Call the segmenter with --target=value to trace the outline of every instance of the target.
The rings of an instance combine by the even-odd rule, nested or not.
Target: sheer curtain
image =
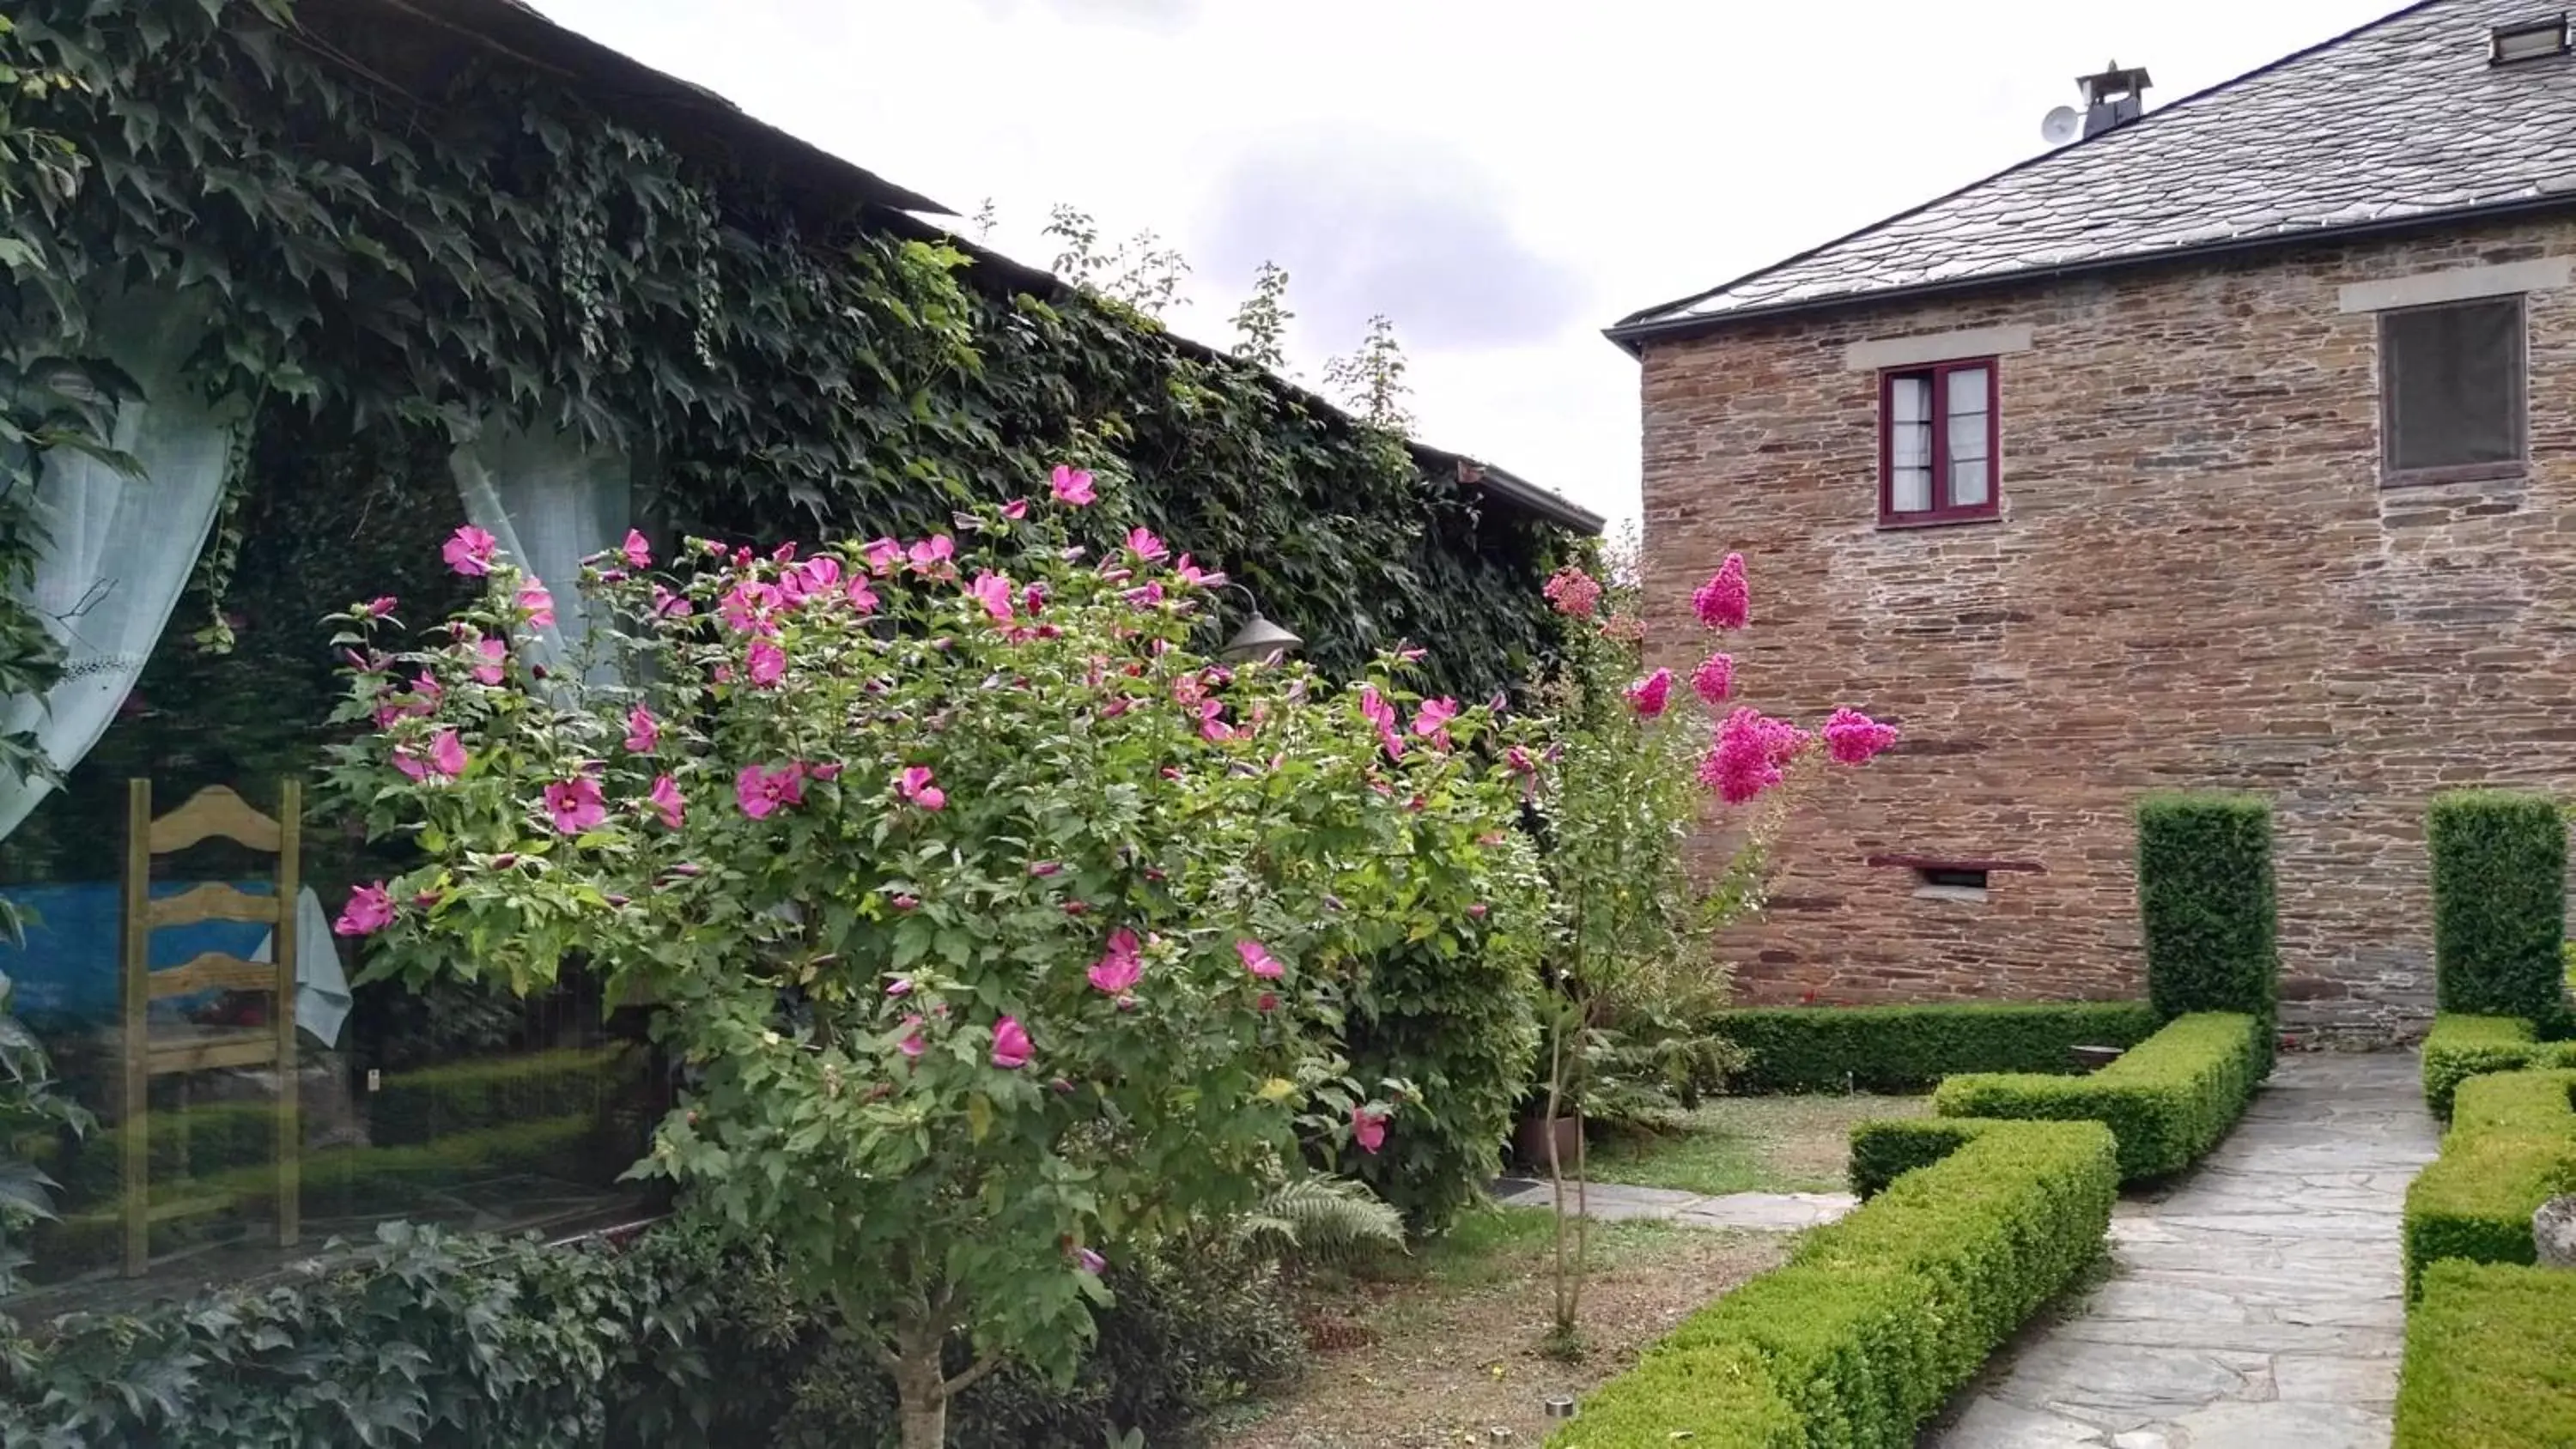
[[[529,662],[557,670],[580,653],[588,628],[579,585],[581,560],[621,542],[632,515],[631,466],[626,456],[588,445],[569,432],[493,427],[451,455],[451,466],[469,521],[494,535],[502,553],[543,582],[553,599],[556,624],[530,631],[523,652]],[[595,681],[613,678],[613,670],[604,663],[590,671]]]
[[[67,772],[85,756],[115,718],[167,624],[210,533],[221,500],[231,451],[233,414],[219,414],[180,376],[180,365],[203,335],[195,311],[166,299],[126,298],[101,309],[98,341],[92,346],[132,377],[143,395],[117,407],[113,445],[141,466],[131,476],[108,464],[61,449],[46,454],[36,487],[35,512],[47,536],[27,599],[65,650],[65,677],[43,699],[21,696],[0,702],[0,732],[32,731],[48,760]],[[0,838],[14,830],[53,787],[47,780],[0,778]]]

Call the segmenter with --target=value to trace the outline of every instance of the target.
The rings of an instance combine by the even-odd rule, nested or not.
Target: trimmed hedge
[[[1958,1123],[1961,1141],[1946,1157],[1906,1177],[1844,1220],[1810,1234],[1786,1265],[1721,1298],[1686,1321],[1631,1370],[1603,1387],[1547,1442],[1556,1449],[1663,1449],[1685,1437],[1698,1449],[1911,1449],[1916,1433],[2027,1319],[2072,1280],[2099,1251],[2117,1189],[2116,1152],[2109,1134],[2096,1123]]]
[[[2455,1093],[2461,1083],[2474,1076],[2537,1069],[2576,1066],[2576,1042],[2541,1042],[2533,1023],[2519,1018],[2449,1014],[2438,1015],[2422,1047],[2422,1077],[2426,1106],[2436,1117],[2450,1118]]]
[[[2576,1189],[2576,1070],[2517,1072],[2474,1077],[2461,1084],[2455,1096],[2453,1123],[2438,1158],[2417,1175],[2406,1195],[2403,1230],[2409,1298],[2420,1291],[2425,1268],[2443,1258],[2459,1258],[2484,1263],[2531,1264],[2536,1258],[2531,1216],[2550,1197]]]
[[[1875,1197],[1906,1172],[1940,1162],[1981,1133],[1990,1123],[1979,1119],[1931,1117],[1887,1119],[1858,1123],[1851,1130],[1848,1176],[1853,1192],[1864,1199]]]
[[[2562,1009],[2562,947],[2565,917],[2566,828],[2556,801],[2542,794],[2466,790],[2438,796],[2428,815],[2428,840],[2432,861],[2438,1008],[2440,1012],[2519,1017],[2554,1025]]]
[[[2422,1299],[2409,1318],[2397,1411],[2394,1449],[2561,1449],[2576,1444],[2576,1274],[2506,1265],[2480,1265],[2454,1261],[2434,1264],[2426,1275]]]
[[[1959,1072],[2072,1072],[2070,1049],[2078,1045],[2131,1046],[2154,1032],[2158,1019],[2146,1004],[2135,1002],[2084,1003],[1752,1008],[1720,1013],[1709,1029],[1750,1053],[1750,1062],[1730,1082],[1735,1090],[1757,1093],[1815,1091],[1919,1091]]]
[[[2162,1019],[2204,1012],[2243,1013],[2270,1020],[2275,1010],[2277,974],[2276,915],[2270,803],[2256,796],[2196,794],[2150,794],[2137,806],[2137,876],[2150,1001]]]
[[[2102,1121],[2118,1140],[2121,1175],[2131,1181],[2164,1176],[2187,1167],[2218,1142],[2238,1118],[2271,1065],[2270,1023],[2264,1018],[2246,1014],[2203,1013],[2179,1017],[2109,1066],[2087,1077],[2059,1077],[2025,1074],[1953,1076],[1934,1095],[1935,1113],[1942,1117]]]

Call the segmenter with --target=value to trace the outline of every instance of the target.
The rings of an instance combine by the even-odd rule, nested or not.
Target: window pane
[[[1928,466],[1912,467],[1901,466],[1894,470],[1891,489],[1892,511],[1900,513],[1924,512],[1932,508],[1931,471]]]
[[[1932,425],[1925,423],[1901,423],[1894,425],[1891,435],[1891,461],[1896,468],[1928,467],[1931,462]]]
[[[1954,455],[1950,464],[1950,488],[1949,507],[1960,508],[1984,506],[1990,498],[1988,461],[1982,457],[1962,458]]]
[[[1953,418],[1966,414],[1982,414],[1988,409],[1991,391],[1989,369],[1981,367],[1954,371],[1948,374],[1946,381],[1946,409]]]
[[[1948,451],[1953,459],[1982,459],[1987,453],[1988,431],[1988,416],[1985,412],[1961,413],[1953,410],[1948,418]]]
[[[2386,314],[2382,323],[2383,387],[2386,393],[2387,461],[2394,470],[2419,469],[2514,461],[2523,456],[2522,305],[2517,298]]]
[[[1928,375],[1898,377],[1891,380],[1890,389],[1891,421],[1898,423],[1916,423],[1928,420],[1930,409],[1931,379]]]

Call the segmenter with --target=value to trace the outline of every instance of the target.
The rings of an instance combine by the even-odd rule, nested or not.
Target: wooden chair
[[[301,782],[283,782],[279,820],[260,814],[228,787],[210,786],[164,817],[153,818],[150,780],[130,780],[121,931],[123,1058],[123,1196],[126,1277],[141,1276],[148,1266],[150,1224],[198,1211],[199,1202],[150,1203],[149,1088],[152,1077],[222,1068],[269,1066],[277,1075],[276,1117],[278,1243],[293,1247],[300,1234],[297,1044],[295,1019]],[[260,897],[214,881],[156,900],[149,891],[153,857],[186,849],[214,836],[276,856],[275,894]],[[274,931],[268,964],[208,951],[173,969],[153,971],[148,962],[154,930],[209,921],[270,924]],[[152,1002],[216,990],[269,994],[274,1002],[266,1025],[244,1028],[191,1028],[184,1034],[153,1034],[147,1015]]]

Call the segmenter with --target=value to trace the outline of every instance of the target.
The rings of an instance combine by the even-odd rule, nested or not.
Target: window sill
[[[1999,509],[1983,511],[1917,515],[1881,515],[1876,524],[1878,531],[1901,531],[1980,524],[1996,524],[2002,521]]]
[[[2379,485],[2384,489],[2475,482],[2527,479],[2531,467],[2527,460],[2505,462],[2403,470],[2383,468]]]
[[[1986,904],[1989,899],[1989,891],[1984,888],[1957,886],[1941,886],[1927,885],[1916,888],[1913,893],[1914,899],[1952,902],[1966,904]]]

